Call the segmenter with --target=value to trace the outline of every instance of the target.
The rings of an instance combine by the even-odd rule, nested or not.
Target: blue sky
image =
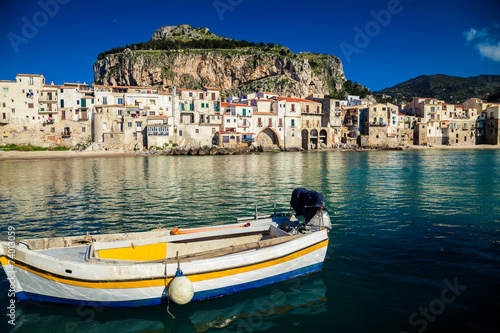
[[[342,60],[346,77],[377,91],[420,75],[443,74],[468,77],[483,74],[500,74],[500,0],[459,1],[443,0],[392,0],[288,1],[234,0],[134,1],[58,0],[22,1],[4,1],[0,7],[0,80],[13,80],[18,73],[43,74],[49,83],[61,84],[65,82],[93,82],[92,66],[100,52],[116,47],[149,40],[156,29],[166,25],[190,24],[194,27],[206,27],[218,35],[256,42],[282,44],[297,53],[306,51],[336,55]]]

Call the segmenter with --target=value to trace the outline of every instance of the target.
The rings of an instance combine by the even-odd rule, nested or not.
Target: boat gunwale
[[[158,280],[172,278],[175,276],[175,272],[166,276],[164,275],[160,275],[153,277],[145,277],[130,279],[103,279],[95,280],[63,275],[63,274],[34,266],[32,264],[16,259],[12,259],[3,253],[0,258],[5,257],[9,262],[9,264],[15,264],[18,268],[25,269],[19,266],[27,267],[33,271],[60,279],[89,283],[93,283],[134,282],[141,281]],[[220,272],[235,269],[262,264],[270,261],[282,259],[295,254],[296,253],[318,245],[324,242],[328,242],[328,236],[313,243],[289,253],[279,256],[275,256],[271,258],[264,260],[247,264],[206,271],[199,271],[185,274],[186,276],[197,275]],[[267,250],[271,247],[277,247],[285,245],[289,245],[287,241],[279,244],[274,245],[255,250],[256,251]],[[317,232],[309,234],[305,234],[301,237],[289,240],[289,242],[294,242],[299,241],[305,238],[309,235],[315,234]],[[164,265],[166,263],[164,262],[151,263],[152,264]],[[222,256],[220,257],[216,257],[213,259],[219,259],[227,256]],[[94,265],[88,263],[85,265]],[[126,265],[130,267],[135,265]],[[200,259],[203,260],[211,260],[209,259]],[[237,254],[245,254],[241,252]],[[196,261],[191,261],[192,263]]]

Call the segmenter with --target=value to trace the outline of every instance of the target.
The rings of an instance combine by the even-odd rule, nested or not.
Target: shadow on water
[[[54,332],[206,332],[226,329],[232,331],[264,331],[288,323],[293,326],[293,316],[308,314],[312,315],[326,311],[326,288],[322,280],[316,275],[291,280],[262,288],[257,291],[248,291],[223,297],[192,303],[182,306],[170,303],[169,310],[175,317],[175,319],[167,312],[167,306],[160,306],[141,308],[107,308],[91,306],[70,306],[39,304],[24,304],[18,308],[19,319],[13,332],[48,332],[47,328]]]

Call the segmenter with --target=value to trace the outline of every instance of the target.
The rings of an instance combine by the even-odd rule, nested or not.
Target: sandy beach
[[[32,160],[45,159],[57,159],[80,158],[97,158],[120,157],[141,156],[145,156],[147,155],[135,152],[102,151],[76,151],[72,150],[70,151],[0,151],[0,161]],[[485,145],[459,146],[436,145],[434,146],[406,146],[403,150],[468,150],[472,149],[476,150],[495,149],[500,149],[500,146],[496,145]],[[316,150],[317,152],[324,151],[349,151],[351,150],[339,149],[325,149],[323,150]],[[375,151],[378,149],[361,149],[361,151]]]
[[[25,160],[52,159],[84,158],[119,157],[125,157],[134,156],[134,153],[111,151],[81,151],[70,150],[66,151],[0,151],[0,162],[6,160],[6,161]]]

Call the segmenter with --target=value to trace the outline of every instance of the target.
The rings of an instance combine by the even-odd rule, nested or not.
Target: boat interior
[[[257,249],[283,243],[301,236],[302,234],[292,235],[271,222],[262,223],[226,225],[186,229],[157,229],[147,232],[120,234],[89,235],[77,237],[63,237],[26,240],[19,242],[28,248],[42,254],[65,260],[81,262],[128,264],[132,263],[171,262],[185,262],[215,257]]]

